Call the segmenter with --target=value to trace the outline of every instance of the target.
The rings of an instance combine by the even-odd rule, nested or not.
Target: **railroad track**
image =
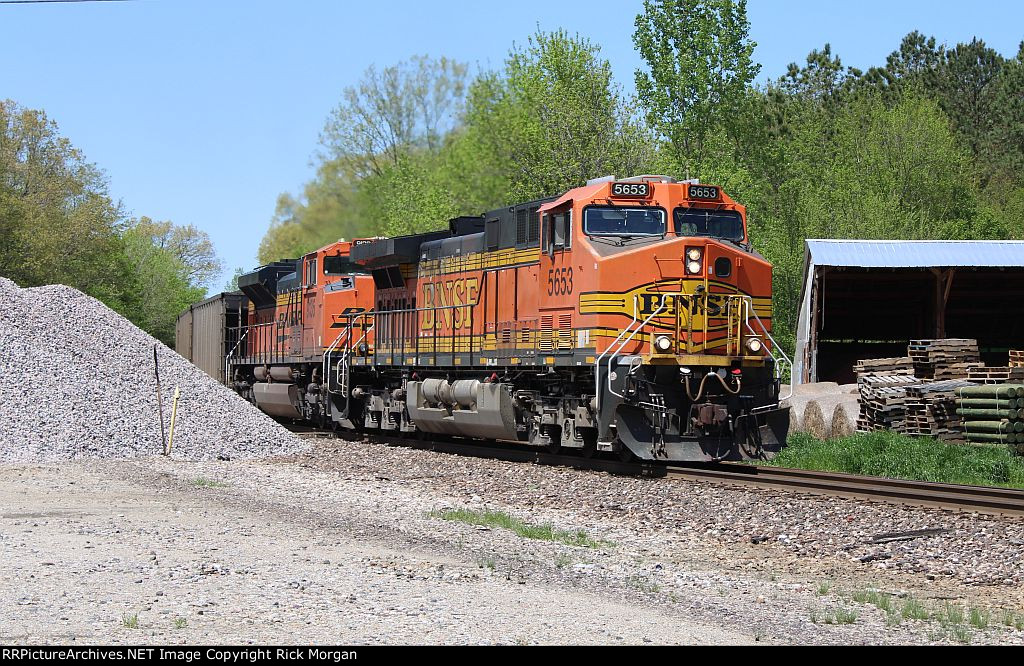
[[[509,444],[494,443],[486,445],[440,440],[425,440],[390,436],[377,439],[385,444],[473,457],[566,467],[624,475],[700,481],[733,486],[759,487],[818,495],[842,497],[881,502],[1024,518],[1024,490],[947,484],[785,468],[759,466],[737,463],[696,464],[684,466],[619,461],[551,453]],[[310,429],[296,431],[307,437],[321,437],[322,433]],[[362,440],[365,436],[355,433],[338,433],[341,438]]]

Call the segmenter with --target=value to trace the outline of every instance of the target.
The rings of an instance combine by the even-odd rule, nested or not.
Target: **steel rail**
[[[644,462],[623,462],[601,458],[586,458],[576,455],[557,454],[513,444],[497,443],[481,444],[455,440],[423,439],[394,435],[339,432],[335,435],[341,439],[377,441],[384,444],[479,458],[565,467],[575,469],[604,472],[616,475],[651,477],[680,481],[697,481],[743,487],[758,487],[789,492],[847,498],[948,510],[1014,517],[1024,517],[1024,490],[994,487],[961,485],[854,475],[850,474],[732,463],[695,463],[688,465],[672,465]]]
[[[819,495],[835,496],[951,510],[1020,517],[1024,516],[1024,490],[994,487],[962,485],[855,475],[843,473],[725,463],[712,466],[667,468],[667,476],[725,484],[773,488]]]

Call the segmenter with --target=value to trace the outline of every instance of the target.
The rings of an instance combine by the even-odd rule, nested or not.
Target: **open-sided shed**
[[[944,338],[977,338],[983,359],[988,365],[1006,365],[1008,348],[1024,348],[1024,241],[807,240],[793,373],[795,383],[822,381],[853,382],[852,366],[857,359],[905,356],[910,339]]]

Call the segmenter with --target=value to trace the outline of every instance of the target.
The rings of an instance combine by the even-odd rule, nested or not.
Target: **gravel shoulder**
[[[1024,522],[692,482],[638,479],[333,440],[318,443],[313,453],[264,461],[189,461],[153,459],[0,466],[0,572],[18,583],[0,590],[0,603],[12,611],[0,630],[0,642],[82,642],[605,643],[1024,643],[1024,633],[1002,623],[1003,613],[1024,612],[1021,551]],[[508,529],[473,526],[436,517],[448,508],[503,511],[530,523],[584,532],[598,547],[584,547],[519,537]],[[886,592],[897,610],[911,599],[938,615],[947,606],[976,610],[986,621],[895,618],[863,595]],[[873,534],[923,528],[947,530],[933,537],[880,544],[866,543]],[[139,628],[125,626],[136,615]]]
[[[753,642],[753,636],[693,621],[662,609],[640,607],[580,590],[562,589],[526,579],[520,571],[505,572],[435,549],[412,544],[401,535],[374,534],[388,514],[381,505],[376,517],[349,521],[290,502],[294,497],[272,499],[196,484],[194,474],[255,474],[255,480],[281,476],[274,471],[232,468],[196,469],[189,464],[140,462],[74,463],[59,466],[4,467],[0,472],[2,578],[17,583],[2,586],[0,603],[7,610],[0,634],[2,643],[340,643],[344,644],[607,643],[650,643],[711,644]]]

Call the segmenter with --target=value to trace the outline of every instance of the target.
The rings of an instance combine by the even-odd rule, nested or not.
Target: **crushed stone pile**
[[[56,461],[77,458],[121,458],[161,454],[162,445],[152,350],[156,344],[159,362],[165,429],[169,430],[174,387],[181,387],[171,457],[190,460],[255,458],[295,453],[309,449],[307,444],[191,363],[94,298],[63,284],[25,289],[0,276],[0,430],[0,462]]]

